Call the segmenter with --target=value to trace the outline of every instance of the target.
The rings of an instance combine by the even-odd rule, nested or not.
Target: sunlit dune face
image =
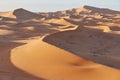
[[[16,16],[12,14],[14,13],[11,11],[8,12],[0,12],[0,16],[8,17],[12,18],[16,18]]]
[[[56,19],[50,19],[52,20],[48,20],[47,22],[52,23],[54,23],[62,25],[74,25],[68,22],[63,19],[58,19],[60,20]]]
[[[120,80],[120,71],[115,69],[98,64],[92,62],[81,58],[78,56],[74,55],[74,54],[63,50],[51,45],[46,43],[39,40],[35,41],[33,41],[30,43],[26,45],[19,47],[16,48],[12,50],[11,55],[11,61],[16,67],[29,73],[33,75],[38,77],[42,77],[48,80]]]
[[[15,31],[7,30],[0,30],[0,36],[13,34],[14,32]]]
[[[22,29],[26,31],[34,31],[35,29],[35,28],[31,26],[29,27],[23,27]]]

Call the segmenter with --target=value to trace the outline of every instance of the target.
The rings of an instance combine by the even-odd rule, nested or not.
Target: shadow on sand
[[[10,80],[47,80],[45,79],[36,77],[32,75],[17,68],[11,63],[10,57],[11,55],[10,56],[11,49],[12,49],[18,46],[23,45],[22,43],[8,42],[9,41],[5,42],[0,42],[0,80],[7,80],[5,79]]]
[[[52,34],[53,35],[49,35],[42,40],[48,43],[63,49],[76,54],[77,55],[78,55],[86,59],[91,60],[95,62],[109,66],[120,69],[120,63],[119,65],[120,58],[119,60],[120,53],[119,55],[120,49],[119,51],[120,47],[120,35],[118,34],[116,34],[104,32],[101,30],[95,29],[84,27],[78,27],[78,29],[74,30],[61,32]]]

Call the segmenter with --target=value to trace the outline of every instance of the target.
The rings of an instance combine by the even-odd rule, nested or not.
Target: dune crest
[[[91,60],[96,62],[100,63],[117,68],[120,68],[119,64],[119,60],[115,58],[116,55],[119,56],[119,46],[120,48],[119,43],[120,42],[119,39],[120,39],[119,34],[115,34],[115,33],[113,34],[109,27],[103,26],[101,28],[101,26],[94,28],[96,27],[85,27],[79,26],[76,30],[66,31],[53,34],[48,36],[43,39],[44,41],[61,48],[67,50],[71,52],[73,52],[78,55]],[[113,50],[113,45],[116,48],[114,49]],[[90,56],[87,56],[88,55]]]
[[[24,9],[20,8],[15,10],[14,10],[13,14],[15,15],[18,20],[25,20],[37,18],[39,18],[41,17],[37,14]]]
[[[118,11],[111,10],[106,8],[100,8],[89,6],[85,5],[84,8],[90,10],[94,13],[94,12],[104,14],[120,14],[120,12]]]
[[[74,54],[63,50],[49,44],[41,41],[39,40],[35,41],[33,41],[30,43],[26,45],[19,47],[16,48],[12,50],[11,55],[11,60],[14,65],[19,68],[29,73],[38,77],[42,77],[47,79],[50,80],[81,80],[79,79],[86,80],[114,80],[112,79],[119,80],[120,78],[120,71],[109,68],[102,65],[98,64],[92,62],[81,58],[75,55]]]

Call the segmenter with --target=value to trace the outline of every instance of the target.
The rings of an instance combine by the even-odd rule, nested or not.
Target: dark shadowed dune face
[[[112,34],[108,32],[103,32],[103,30],[101,29],[95,29],[84,27],[80,26],[82,27],[79,27],[75,30],[67,31],[56,33],[46,37],[43,39],[44,41],[61,48],[74,53],[87,59],[89,59],[96,62],[110,66],[117,68],[120,68],[119,61],[119,59],[112,55],[116,55],[120,56],[119,51],[120,53],[119,47],[120,49],[120,44],[119,46],[120,41],[118,40],[120,40],[120,36],[117,34]]]
[[[21,8],[19,9],[14,10],[13,14],[15,15],[17,19],[22,20],[32,19],[36,18],[40,18],[40,16],[38,14],[28,11],[24,9]]]
[[[93,14],[95,11],[96,13],[107,14],[120,14],[120,12],[118,11],[111,10],[106,8],[98,8],[90,6],[84,6],[85,10],[86,9],[92,10]]]

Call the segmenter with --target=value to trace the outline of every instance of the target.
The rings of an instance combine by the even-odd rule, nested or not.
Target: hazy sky
[[[0,0],[0,11],[9,11],[19,8],[23,8],[31,11],[40,12],[52,11],[63,10],[79,7],[85,5],[87,5],[99,7],[109,8],[111,9],[120,11],[120,0]]]

